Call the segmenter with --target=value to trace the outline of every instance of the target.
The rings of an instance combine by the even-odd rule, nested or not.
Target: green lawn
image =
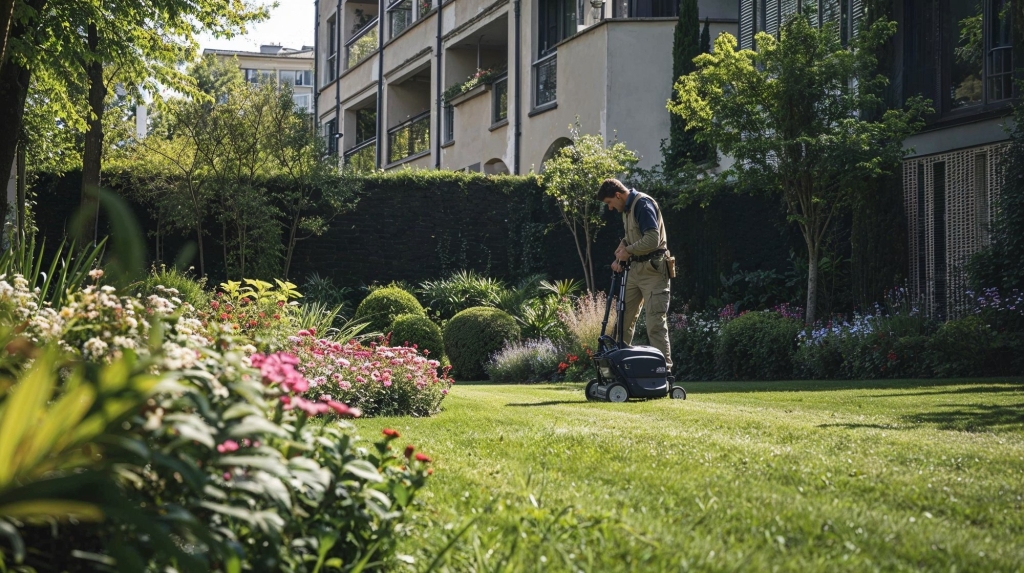
[[[585,402],[581,385],[512,386],[484,384],[455,386],[440,415],[429,419],[367,419],[357,423],[366,438],[389,426],[403,433],[396,447],[411,443],[435,457],[436,473],[420,498],[424,506],[399,550],[416,560],[410,570],[423,571],[463,525],[475,519],[434,570],[461,571],[832,571],[1023,571],[1024,559],[1024,384],[1020,380],[888,381],[688,384],[689,401],[659,400],[621,404]]]

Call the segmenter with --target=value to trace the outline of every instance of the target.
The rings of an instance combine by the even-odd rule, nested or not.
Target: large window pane
[[[365,109],[360,109],[356,111],[356,141],[357,145],[376,136],[376,108],[367,108]]]
[[[983,84],[982,79],[983,69],[984,45],[983,6],[979,0],[954,0],[949,3],[952,28],[949,38],[956,41],[950,43],[952,54],[950,74],[950,109],[958,109],[983,103]]]
[[[390,32],[390,37],[395,37],[411,25],[413,20],[412,5],[412,0],[405,0],[394,5],[388,9]]]
[[[507,77],[497,80],[493,85],[493,105],[492,124],[507,119],[508,111],[508,84]]]
[[[904,11],[905,19],[904,29],[905,81],[905,95],[908,98],[918,94],[935,102],[937,98],[937,82],[939,78],[935,55],[940,46],[935,37],[935,0],[908,0]]]
[[[429,139],[430,116],[429,111],[411,121],[389,131],[388,162],[392,163],[429,150],[430,141]]]
[[[376,51],[379,45],[378,40],[378,27],[375,25],[368,25],[359,36],[350,41],[347,47],[347,68],[351,68]]]
[[[535,98],[535,106],[538,107],[556,100],[556,76],[557,58],[553,55],[541,61],[534,64],[535,68],[535,83],[536,87]]]
[[[989,47],[987,57],[988,91],[988,98],[990,102],[1008,99],[1012,96],[1013,78],[1012,35],[1009,0],[989,0],[989,8],[988,13],[989,21],[987,26]]]

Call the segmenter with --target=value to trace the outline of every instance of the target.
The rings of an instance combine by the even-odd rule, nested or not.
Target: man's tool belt
[[[647,254],[639,256],[635,256],[631,258],[632,261],[637,262],[645,262],[655,258],[663,256],[667,251],[666,249],[658,249]]]

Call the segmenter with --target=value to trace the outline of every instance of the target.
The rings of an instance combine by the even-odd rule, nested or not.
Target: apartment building
[[[569,127],[578,117],[583,131],[623,142],[640,154],[642,167],[660,163],[660,142],[669,137],[669,115],[664,106],[672,90],[672,43],[678,5],[674,0],[446,0],[316,0],[316,114],[331,153],[352,169],[436,168],[463,169],[491,174],[540,172],[543,162],[568,141]],[[709,20],[712,36],[724,31],[737,32],[737,0],[700,0],[700,16]]]
[[[260,45],[260,52],[213,49],[205,49],[203,55],[211,54],[220,59],[236,61],[246,80],[253,83],[269,79],[291,86],[297,108],[312,113],[314,105],[313,81],[314,69],[314,48],[310,46],[303,46],[299,49],[286,48],[276,44]]]
[[[1013,41],[1008,0],[892,0],[893,13],[898,26],[895,58],[898,70],[891,80],[903,99],[920,94],[932,100],[935,111],[924,130],[904,142],[909,154],[903,163],[904,201],[908,223],[909,285],[935,317],[954,316],[967,305],[964,264],[975,251],[988,244],[993,207],[1000,186],[998,164],[1008,140],[1007,129],[1013,98]],[[740,47],[753,48],[755,32],[777,34],[780,24],[801,8],[796,0],[740,0]],[[863,14],[862,0],[803,0],[803,9],[812,9],[818,22],[837,22],[844,43],[855,34]]]

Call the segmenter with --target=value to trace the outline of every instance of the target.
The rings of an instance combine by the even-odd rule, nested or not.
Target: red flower
[[[389,428],[385,428],[382,432],[384,436],[385,436],[389,439],[394,439],[400,437],[399,431]]]
[[[215,300],[210,302],[211,306],[214,309],[218,309],[220,305],[221,304],[217,301]]]
[[[283,307],[285,303],[284,302],[279,300],[278,302],[277,300],[277,306],[279,307]]]
[[[219,317],[222,320],[227,320],[229,317],[230,316],[226,313],[221,313]]]
[[[558,366],[558,373],[561,374],[565,372],[565,370],[570,366],[564,362],[561,362]]]
[[[405,450],[405,454],[404,454],[407,459],[411,459],[412,456],[414,452],[415,448],[412,444],[406,446]]]
[[[898,357],[896,353],[894,351],[890,351],[887,356],[887,359],[891,362],[896,361]]]
[[[415,456],[416,460],[422,462],[426,463],[430,463],[432,461],[430,457],[425,454],[421,453],[417,453]]]

